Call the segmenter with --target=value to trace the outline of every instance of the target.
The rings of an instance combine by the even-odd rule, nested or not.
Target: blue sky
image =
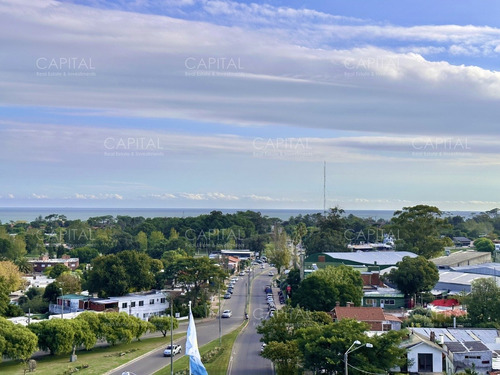
[[[499,2],[432,1],[354,1],[267,1],[245,2],[214,0],[109,1],[101,0],[58,1],[0,0],[0,206],[248,208],[323,208],[323,161],[327,163],[327,205],[351,209],[394,209],[422,203],[435,205],[444,210],[485,210],[500,206],[499,185],[500,49]]]

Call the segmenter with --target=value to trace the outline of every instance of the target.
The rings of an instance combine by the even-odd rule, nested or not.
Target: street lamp
[[[345,371],[345,375],[348,375],[348,354],[352,352],[365,346],[368,348],[373,348],[373,344],[369,343],[361,344],[362,343],[358,340],[355,340],[349,348],[344,354]],[[353,347],[356,345],[358,345],[357,347]]]
[[[61,319],[65,318],[64,317],[64,299],[63,288],[59,288],[61,292]]]

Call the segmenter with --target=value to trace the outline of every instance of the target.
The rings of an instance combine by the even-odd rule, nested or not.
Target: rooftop
[[[379,265],[395,265],[397,262],[402,261],[405,256],[413,258],[418,256],[414,253],[403,251],[373,251],[371,252],[329,252],[323,254],[330,257],[330,258],[348,261],[364,264]]]
[[[438,266],[452,266],[465,261],[469,261],[474,259],[483,257],[489,255],[491,260],[491,254],[487,252],[478,252],[474,250],[469,250],[465,251],[460,251],[452,253],[448,256],[444,256],[432,259],[430,260]]]
[[[349,318],[350,319],[355,319],[359,321],[385,321],[385,316],[383,310],[379,307],[343,307],[337,306],[334,310],[336,316],[338,320]]]
[[[457,353],[470,352],[487,351],[489,350],[487,346],[486,347],[483,343],[476,341],[465,341],[463,342],[448,342],[447,341],[446,346],[450,352]]]
[[[500,263],[493,263],[485,263],[476,265],[472,265],[456,267],[450,267],[451,270],[460,272],[471,273],[495,276],[500,276]]]
[[[471,285],[472,281],[482,278],[490,278],[494,277],[480,274],[449,271],[439,270],[439,283],[455,284],[460,285]],[[499,286],[500,284],[500,277],[495,277]]]

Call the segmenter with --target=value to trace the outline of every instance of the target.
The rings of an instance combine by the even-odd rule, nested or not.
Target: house
[[[333,252],[312,254],[305,259],[305,268],[310,269],[314,263],[319,268],[323,268],[327,266],[334,266],[345,265],[357,268],[363,268],[369,270],[382,270],[394,266],[406,256],[413,258],[418,256],[414,253],[403,251],[375,251],[363,252]]]
[[[35,260],[30,260],[28,261],[33,267],[34,272],[43,272],[47,268],[55,265],[60,264],[64,265],[73,271],[77,269],[79,265],[79,258],[72,258],[68,255],[64,255],[60,258],[56,259],[50,259],[48,255],[42,255],[39,259]]]
[[[408,363],[406,371],[402,372],[417,373],[419,374],[424,373],[437,373],[441,374],[443,370],[443,363],[444,349],[435,343],[421,336],[411,333],[407,339],[402,341],[401,346],[402,347],[407,349],[407,357]]]
[[[159,291],[153,291],[141,293],[129,294],[125,296],[115,297],[111,297],[108,299],[118,303],[118,312],[124,312],[137,317],[143,320],[147,320],[153,316],[164,315],[166,310],[170,306],[165,294]]]
[[[100,312],[108,311],[125,312],[130,315],[137,317],[143,320],[147,320],[151,317],[165,314],[166,309],[170,306],[165,294],[159,291],[152,291],[148,292],[141,292],[118,297],[102,298],[94,298],[89,296],[73,294],[69,294],[58,297],[56,304],[49,304],[49,310],[52,314],[71,313],[89,310]]]
[[[367,307],[379,307],[385,309],[389,309],[393,310],[400,309],[406,307],[406,301],[405,297],[403,293],[396,289],[385,287],[379,287],[373,290],[368,290],[363,292],[362,306]]]
[[[353,319],[358,321],[367,323],[370,327],[370,331],[384,331],[397,330],[401,329],[401,320],[393,315],[386,316],[381,307],[354,307],[350,303],[345,307],[337,306],[329,313],[335,322],[345,319]]]
[[[466,251],[460,251],[444,256],[432,259],[430,260],[440,269],[448,269],[452,267],[456,267],[473,265],[487,263],[491,262],[491,252],[480,252],[473,250],[468,250]]]
[[[457,236],[459,237],[452,237],[453,243],[458,247],[467,247],[471,245],[472,241],[469,239],[465,237]]]
[[[499,332],[495,329],[487,328],[412,328],[412,332],[417,335],[424,338],[433,338],[433,340],[442,346],[446,356],[446,370],[447,374],[451,374],[462,371],[467,367],[471,368],[473,363],[477,372],[485,374],[488,371],[500,369],[500,341]]]
[[[446,342],[443,346],[446,351],[446,374],[453,374],[464,371],[466,369],[474,368],[475,371],[480,374],[488,374],[492,367],[492,351],[482,343],[477,341],[465,341],[461,342]]]

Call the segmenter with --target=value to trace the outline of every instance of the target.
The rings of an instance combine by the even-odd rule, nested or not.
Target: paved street
[[[267,266],[265,270],[257,269],[257,275],[254,279],[250,302],[249,317],[249,324],[238,337],[234,344],[232,358],[228,373],[230,375],[245,375],[250,374],[269,375],[273,375],[272,362],[260,356],[260,352],[261,344],[260,339],[261,335],[257,334],[256,329],[262,319],[266,317],[268,312],[264,289],[265,285],[271,282],[272,277],[268,276],[268,273],[271,268]]]
[[[230,319],[221,319],[222,331],[222,336],[237,328],[244,321],[244,311],[246,300],[248,277],[240,277],[236,285],[231,299],[226,300],[222,299],[221,309],[232,309],[233,315]],[[169,335],[165,340],[165,345],[136,361],[128,364],[113,371],[108,373],[111,375],[120,375],[124,372],[128,371],[137,375],[149,375],[159,370],[170,363],[170,357],[163,357],[163,350],[170,342]],[[201,321],[196,323],[198,339],[199,347],[219,337],[219,320],[217,318]],[[182,345],[183,350],[181,355],[174,357],[174,359],[181,358],[184,353],[186,336],[175,342]],[[183,322],[180,326],[174,333],[187,332],[187,322]],[[264,300],[263,292],[259,293],[259,291],[254,289],[254,293],[258,293]]]

